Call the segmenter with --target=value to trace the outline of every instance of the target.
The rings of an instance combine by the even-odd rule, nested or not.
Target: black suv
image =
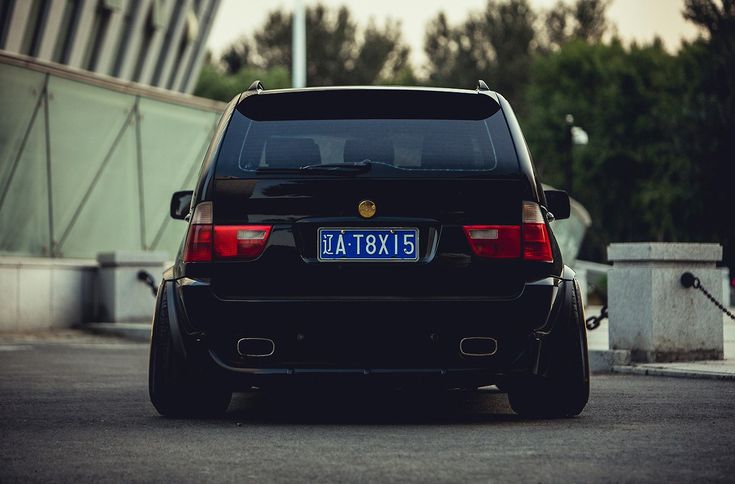
[[[521,415],[558,417],[580,414],[589,397],[589,376],[583,311],[573,270],[564,265],[550,222],[570,216],[569,197],[562,191],[542,190],[520,127],[508,102],[481,82],[476,90],[375,87],[310,88],[266,91],[258,81],[228,104],[206,154],[195,191],[173,194],[171,216],[189,221],[188,231],[173,266],[165,272],[154,313],[148,389],[155,408],[166,416],[207,415],[226,411],[232,392],[290,384],[385,384],[404,388],[421,385],[468,389],[494,384],[508,392],[512,409]]]

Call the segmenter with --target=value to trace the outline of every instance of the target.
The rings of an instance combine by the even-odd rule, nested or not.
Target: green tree
[[[445,13],[441,12],[428,24],[425,36],[424,47],[428,61],[428,83],[437,86],[472,88],[477,80],[488,74],[488,59],[484,28],[479,15],[472,15],[459,26],[449,26]]]
[[[409,48],[402,42],[400,23],[388,19],[382,27],[371,21],[361,33],[346,6],[333,11],[319,4],[306,10],[307,82],[311,86],[357,84],[374,84],[381,79],[394,77],[410,68],[408,62]],[[277,10],[270,12],[264,25],[254,33],[253,63],[262,68],[281,67],[291,71],[291,47],[292,15],[288,12]]]
[[[526,118],[525,129],[531,150],[537,157],[536,162],[546,182],[563,186],[565,115],[572,113],[576,123],[589,132],[589,145],[574,148],[573,159],[575,178],[571,193],[590,210],[593,220],[583,256],[598,260],[605,260],[605,247],[612,241],[657,240],[679,240],[686,235],[682,212],[676,209],[687,204],[691,197],[685,186],[691,163],[677,148],[676,114],[682,81],[676,58],[667,53],[659,41],[647,46],[625,48],[618,40],[606,45],[575,40],[564,44],[558,51],[537,57],[532,66],[532,80],[528,93],[528,102],[535,107]]]
[[[410,50],[402,40],[400,23],[389,19],[381,26],[372,21],[360,31],[346,6],[332,11],[320,4],[307,9],[306,15],[307,33],[307,83],[312,86],[358,84],[416,84],[418,81],[408,60]],[[245,36],[235,42],[226,49],[218,61],[208,60],[201,72],[194,94],[200,96],[226,101],[247,87],[255,79],[260,79],[268,89],[290,87],[292,18],[291,13],[283,10],[270,11],[264,24],[250,37]]]
[[[523,98],[534,47],[535,32],[534,25],[536,16],[526,0],[488,0],[485,11],[479,14],[472,14],[463,22],[456,26],[449,25],[443,11],[428,24],[424,45],[428,60],[428,83],[435,85],[458,87],[473,87],[478,78],[486,80],[492,88],[500,92],[510,100],[519,111],[523,112],[525,105]]]
[[[277,89],[290,87],[291,81],[289,73],[283,68],[264,69],[249,67],[242,68],[235,74],[229,74],[220,67],[210,63],[203,65],[196,87],[194,91],[194,95],[227,102],[246,89],[255,79],[259,79],[269,88]]]
[[[600,42],[603,36],[607,31],[609,27],[606,14],[611,0],[577,0],[573,9],[574,27],[573,34],[573,38],[585,40],[589,42]]]
[[[735,225],[732,214],[731,181],[735,173],[735,55],[735,0],[686,0],[683,15],[700,29],[702,35],[696,40],[683,46],[679,56],[686,89],[681,99],[682,114],[678,126],[681,150],[692,160],[692,171],[687,188],[695,194],[687,211],[689,215],[687,223],[695,240],[717,241],[724,244],[725,259],[731,269],[735,271]]]
[[[524,90],[529,78],[529,70],[533,53],[535,34],[534,24],[536,16],[526,0],[511,0],[501,3],[494,0],[489,0],[484,15],[486,35],[492,50],[490,58],[490,82],[510,100],[514,102],[517,110],[521,113],[525,113],[525,107]]]
[[[227,73],[230,74],[235,74],[245,67],[251,66],[252,60],[252,48],[249,40],[245,36],[228,47],[221,57],[221,61],[224,66]]]
[[[572,5],[559,1],[543,15],[544,19],[544,29],[542,37],[538,41],[543,51],[557,49],[567,42],[574,40],[582,40],[592,43],[598,43],[611,28],[607,19],[607,10],[611,0],[578,0]]]

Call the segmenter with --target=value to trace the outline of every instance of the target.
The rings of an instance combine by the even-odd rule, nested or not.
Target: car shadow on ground
[[[225,419],[241,423],[336,424],[434,424],[521,421],[510,409],[506,395],[493,388],[470,391],[357,391],[351,389],[320,391],[297,390],[263,391],[234,395]]]

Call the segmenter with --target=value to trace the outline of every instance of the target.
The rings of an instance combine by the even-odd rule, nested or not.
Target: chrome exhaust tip
[[[496,339],[491,337],[467,337],[462,339],[461,338],[459,345],[461,354],[465,356],[478,357],[482,357],[493,356],[497,351],[498,347],[498,343]]]
[[[241,357],[267,357],[273,355],[275,351],[275,344],[273,340],[266,338],[242,338],[237,341],[237,350]]]

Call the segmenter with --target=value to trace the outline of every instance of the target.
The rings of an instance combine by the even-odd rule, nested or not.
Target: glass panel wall
[[[173,191],[193,188],[205,150],[221,112],[217,103],[208,109],[189,101],[177,102],[137,93],[113,83],[89,82],[50,69],[46,72],[0,62],[0,111],[4,113],[0,118],[0,254],[81,258],[95,258],[98,252],[114,250],[164,250],[173,258],[187,224],[168,219],[170,195]]]

